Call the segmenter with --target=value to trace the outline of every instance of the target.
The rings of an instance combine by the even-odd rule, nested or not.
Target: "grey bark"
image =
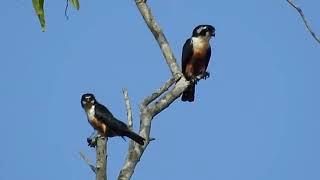
[[[172,76],[166,83],[153,93],[149,96],[145,98],[139,106],[140,110],[140,125],[139,134],[146,139],[145,145],[141,146],[136,143],[129,147],[128,153],[126,159],[118,177],[118,180],[129,180],[132,176],[137,165],[142,155],[152,139],[150,139],[151,124],[154,117],[166,108],[179,97],[187,87],[189,83],[182,74],[170,47],[168,42],[165,37],[160,27],[153,16],[150,9],[144,0],[135,0],[136,5],[146,23],[148,27],[152,33],[160,48],[168,66]]]
[[[96,137],[96,165],[91,164],[89,158],[88,159],[82,151],[80,151],[80,155],[82,158],[91,169],[96,175],[96,180],[107,180],[107,175],[106,171],[107,163],[107,138],[105,137],[100,136]]]
[[[107,180],[106,170],[107,164],[107,138],[103,137],[99,137],[97,138],[96,153],[96,180]]]

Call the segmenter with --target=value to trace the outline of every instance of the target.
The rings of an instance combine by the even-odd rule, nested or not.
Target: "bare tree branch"
[[[167,81],[160,89],[159,87],[159,90],[155,92],[150,96],[149,96],[146,98],[145,99],[143,102],[143,103],[145,106],[149,105],[149,104],[160,96],[165,92],[176,82],[176,78],[174,77],[173,77]]]
[[[167,93],[150,107],[151,116],[154,117],[159,113],[165,109],[166,108],[180,96],[184,91],[189,84],[189,82],[185,81],[178,81],[175,86],[171,91]]]
[[[130,130],[133,130],[133,122],[132,111],[129,97],[128,92],[129,91],[125,88],[122,89],[123,92],[125,103],[126,108],[127,112],[127,114],[128,126]],[[132,140],[131,139],[129,143],[129,147],[128,151],[131,151],[129,150],[133,149],[134,141]]]
[[[163,33],[151,13],[151,11],[147,5],[145,0],[135,0],[137,6],[140,12],[153,35],[158,43],[170,70],[172,74],[172,78],[171,78],[161,87],[155,92],[151,95],[145,98],[139,106],[140,110],[140,127],[139,134],[146,139],[144,146],[140,146],[140,145],[136,143],[129,149],[127,157],[118,177],[118,180],[129,180],[133,174],[136,166],[140,160],[140,159],[151,140],[154,140],[154,138],[150,138],[151,125],[153,117],[154,117],[159,113],[166,108],[180,96],[187,87],[189,83],[182,74],[170,47]],[[175,86],[168,92],[167,92],[173,84]],[[159,100],[151,104],[151,103],[157,99]],[[158,99],[161,95],[162,97]]]
[[[85,156],[85,155],[82,151],[78,152],[80,153],[80,155],[82,158],[91,169],[95,174],[96,172],[96,167],[92,164],[90,162],[89,158]]]
[[[287,0],[287,1],[291,6],[297,10],[303,20],[304,23],[308,30],[316,41],[319,43],[320,43],[320,38],[318,37],[317,36],[312,29],[307,20],[301,8],[299,7],[295,4],[294,3],[292,0]]]
[[[96,166],[95,166],[89,162],[91,161],[85,155],[82,151],[79,152],[81,157],[96,175],[96,180],[107,180],[106,172],[107,156],[107,138],[102,136],[97,136],[96,138],[95,136],[96,146]]]
[[[152,14],[150,9],[147,5],[145,0],[135,0],[136,5],[139,10],[145,21],[159,45],[161,50],[173,76],[175,76],[175,74],[181,74],[180,68],[178,66],[176,62],[176,60],[173,54],[168,42],[165,37],[160,27],[155,20],[155,19]]]
[[[107,138],[103,137],[104,136],[101,136],[97,137],[96,155],[96,180],[107,180],[106,172],[107,160]]]
[[[132,130],[133,124],[133,120],[131,106],[129,97],[128,92],[129,91],[125,88],[122,89],[123,93],[125,102],[126,110],[127,110],[127,114],[128,126],[131,131]]]

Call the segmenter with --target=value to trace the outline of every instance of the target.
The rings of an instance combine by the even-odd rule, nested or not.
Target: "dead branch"
[[[133,120],[131,106],[129,97],[128,92],[129,91],[125,88],[122,89],[123,93],[125,102],[126,110],[127,110],[127,114],[128,126],[131,131],[132,130],[133,124]]]
[[[96,180],[107,180],[106,172],[107,162],[107,138],[101,136],[97,138],[96,155]]]
[[[181,74],[180,68],[178,66],[176,62],[176,60],[173,54],[168,42],[165,37],[160,27],[157,23],[151,12],[150,8],[146,5],[146,0],[135,0],[136,5],[145,21],[150,30],[158,43],[159,46],[162,51],[162,52],[171,72],[174,77],[176,73],[177,74]]]
[[[127,110],[127,114],[128,126],[130,130],[133,130],[133,122],[132,111],[129,97],[128,92],[129,91],[125,88],[122,89],[123,93],[125,102],[126,110]],[[134,142],[134,141],[130,139],[128,150],[129,151],[133,148]]]
[[[145,98],[139,106],[140,110],[140,127],[139,134],[146,139],[144,146],[139,146],[141,145],[135,143],[128,151],[127,157],[118,177],[118,180],[129,180],[133,174],[136,166],[140,160],[141,156],[151,140],[154,140],[154,138],[150,138],[151,124],[154,117],[166,108],[179,97],[187,87],[189,83],[182,74],[170,47],[160,27],[155,20],[152,14],[150,9],[147,5],[145,0],[135,0],[136,5],[158,44],[162,52],[170,70],[173,77],[168,80],[165,84],[156,91],[149,96]],[[173,87],[168,93],[167,91],[173,86]],[[157,102],[151,103],[156,100]]]
[[[96,167],[91,163],[90,162],[89,158],[87,157],[86,156],[81,150],[79,153],[82,158],[91,169],[95,174],[96,172]]]
[[[167,81],[163,86],[159,88],[159,90],[155,92],[150,96],[149,96],[146,98],[145,99],[143,102],[143,103],[146,107],[148,105],[160,96],[165,92],[176,82],[176,78],[174,77],[173,77]]]
[[[82,151],[79,152],[81,157],[96,175],[96,180],[107,180],[106,172],[107,156],[107,138],[106,138],[102,136],[97,136],[96,138],[95,136],[96,146],[96,166],[95,166],[91,163],[90,162],[89,157],[88,159]]]
[[[307,20],[301,8],[299,7],[295,4],[294,4],[293,0],[287,0],[287,1],[291,6],[297,10],[303,20],[304,23],[306,27],[313,37],[319,44],[320,42],[320,38],[318,37],[317,36],[312,29]]]

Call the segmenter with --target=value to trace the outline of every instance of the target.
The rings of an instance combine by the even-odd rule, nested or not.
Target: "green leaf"
[[[80,7],[79,0],[70,0],[73,6],[74,6],[78,11]]]
[[[41,29],[44,33],[45,29],[45,16],[43,6],[44,8],[44,0],[32,0],[33,6],[38,17],[41,25]]]

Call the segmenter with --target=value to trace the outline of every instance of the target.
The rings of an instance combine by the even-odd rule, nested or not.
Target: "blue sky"
[[[150,1],[149,3],[171,46],[179,63],[180,63],[182,45],[191,34],[193,28],[199,24],[213,24],[216,28],[216,37],[212,41],[213,51],[209,69],[211,77],[197,86],[195,103],[184,103],[178,100],[154,119],[151,134],[157,140],[152,142],[144,154],[132,179],[168,179],[271,180],[283,180],[320,179],[319,169],[320,163],[319,127],[320,113],[320,85],[320,55],[319,46],[306,30],[296,11],[285,0],[253,1],[172,0]],[[64,16],[65,1],[46,1],[47,32],[42,33],[30,1],[14,0],[16,1],[4,1],[0,7],[1,66],[0,77],[1,86],[0,91],[2,119],[0,129],[2,141],[0,168],[0,179],[44,179],[48,180],[65,179],[94,179],[94,175],[77,153],[82,150],[94,161],[94,150],[87,147],[86,138],[92,131],[80,106],[80,95],[92,91],[100,102],[106,105],[116,117],[126,122],[126,115],[121,88],[128,88],[134,112],[135,131],[139,125],[138,103],[169,79],[170,73],[157,45],[132,1],[81,1],[80,13],[70,8],[68,22]],[[127,144],[120,138],[114,138],[109,141],[108,176],[110,180],[116,178],[126,156]],[[304,10],[315,32],[320,33],[319,1],[314,0],[306,2],[296,1]]]

